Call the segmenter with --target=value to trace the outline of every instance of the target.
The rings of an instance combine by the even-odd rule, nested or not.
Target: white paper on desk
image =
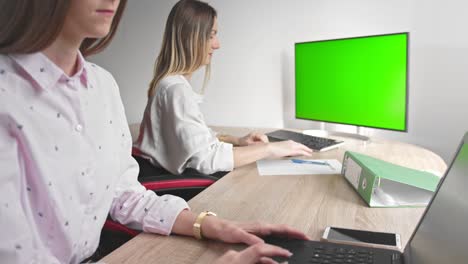
[[[260,176],[281,175],[307,175],[314,174],[312,175],[321,174],[340,174],[342,166],[338,160],[328,160],[323,159],[314,161],[324,162],[328,162],[331,166],[323,165],[312,164],[298,163],[294,163],[290,160],[272,160],[266,159],[257,161],[257,168]]]

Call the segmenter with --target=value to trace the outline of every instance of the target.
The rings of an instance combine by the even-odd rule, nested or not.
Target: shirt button
[[[82,125],[78,124],[75,126],[75,130],[78,132],[81,132],[83,128]]]

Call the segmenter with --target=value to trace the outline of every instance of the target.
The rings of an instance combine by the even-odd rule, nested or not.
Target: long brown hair
[[[31,53],[40,51],[48,47],[58,36],[63,27],[65,19],[69,9],[71,0],[0,0],[0,54],[15,53]],[[126,5],[127,0],[121,0],[112,23],[109,34],[105,37],[100,39],[90,38],[85,39],[81,45],[80,50],[84,56],[95,54],[104,49],[110,42],[114,36]]]
[[[217,13],[215,9],[206,3],[195,0],[180,0],[172,9],[167,19],[161,50],[156,60],[154,70],[154,76],[149,86],[148,97],[155,95],[157,85],[161,79],[169,75],[182,74],[188,74],[193,72],[202,66],[208,54],[208,46],[212,29]],[[210,68],[208,64],[205,73],[205,85],[209,76]]]

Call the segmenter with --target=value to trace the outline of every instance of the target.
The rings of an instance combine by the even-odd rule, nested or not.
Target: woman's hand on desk
[[[309,148],[302,144],[289,140],[288,141],[274,142],[269,143],[259,142],[246,146],[234,147],[233,152],[234,168],[240,167],[265,158],[279,158],[291,156],[311,156],[313,151]]]

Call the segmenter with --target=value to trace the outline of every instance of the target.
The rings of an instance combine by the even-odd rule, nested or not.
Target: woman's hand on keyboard
[[[290,156],[311,156],[313,152],[314,151],[304,145],[291,140],[286,140],[288,141],[282,141],[278,142],[268,143],[269,148],[270,158],[278,158]]]
[[[249,247],[239,252],[233,251],[235,250],[230,250],[222,256],[216,260],[215,264],[247,264],[264,263],[273,264],[278,263],[269,257],[276,256],[285,257],[289,257],[293,254],[285,249],[275,246],[263,243],[259,243]]]

